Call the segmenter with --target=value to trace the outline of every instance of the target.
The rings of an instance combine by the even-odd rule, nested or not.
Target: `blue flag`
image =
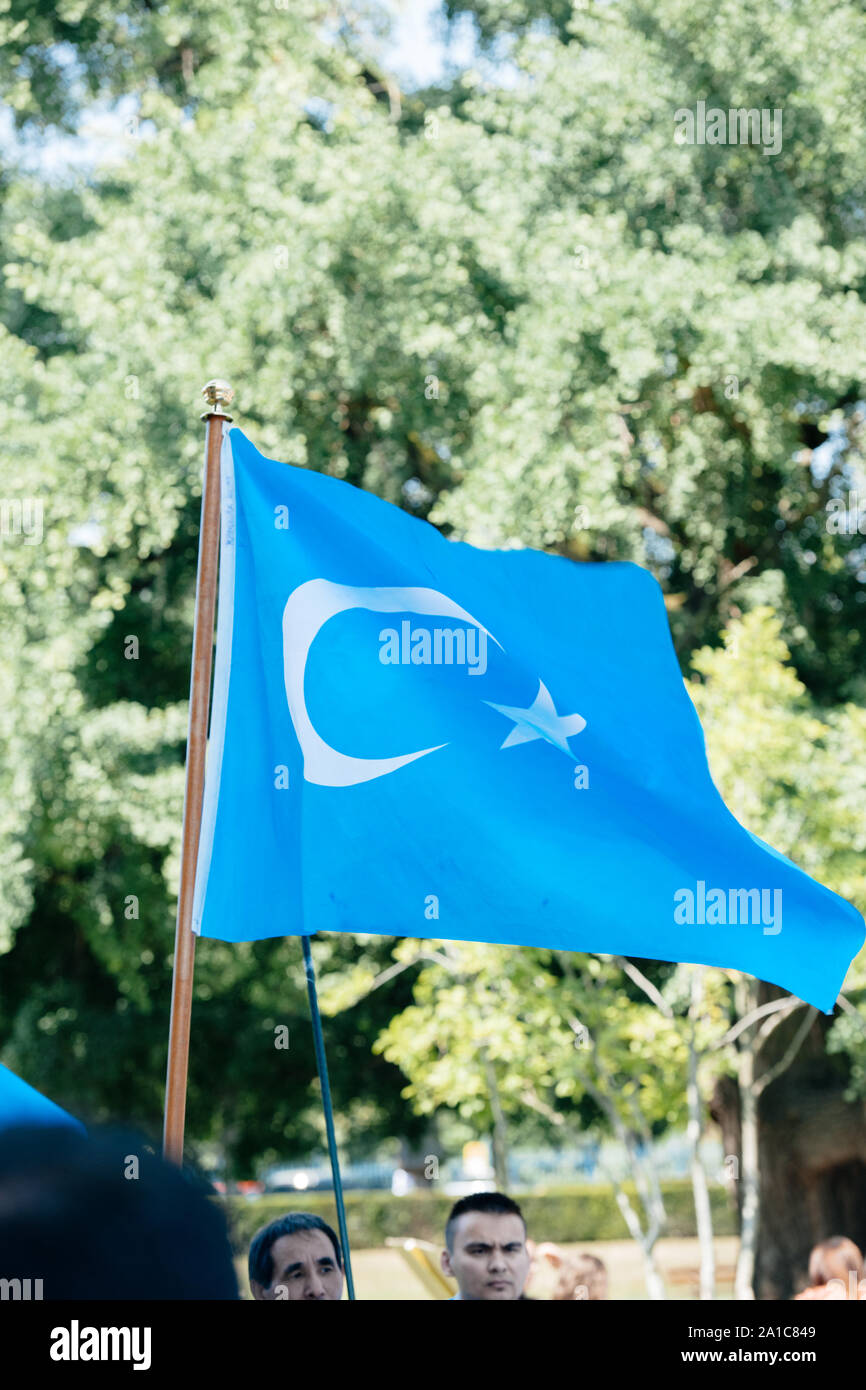
[[[581,564],[530,550],[486,551],[450,541],[420,519],[339,480],[263,458],[238,429],[224,428],[221,459],[222,523],[217,653],[193,925],[200,934],[232,941],[330,931],[473,940],[701,963],[745,970],[830,1012],[865,929],[860,913],[739,825],[710,780],[702,732],[673,651],[661,590],[647,571],[628,563]]]
[[[58,1105],[34,1089],[3,1065],[0,1065],[0,1131],[19,1126],[70,1126],[83,1131],[83,1126]]]

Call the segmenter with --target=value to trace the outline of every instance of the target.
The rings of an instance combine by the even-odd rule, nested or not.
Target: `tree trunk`
[[[763,1173],[762,1232],[759,1244],[756,1289],[761,1298],[789,1298],[806,1286],[809,1251],[815,1243],[834,1235],[849,1236],[866,1254],[866,1108],[862,1102],[852,1104],[844,1100],[844,1067],[842,1076],[837,1064],[845,1058],[810,1055],[771,1085],[761,1103],[761,1160]],[[830,1020],[815,1020],[816,1043],[823,1049],[823,1034]]]
[[[758,1105],[754,1089],[754,1053],[747,1043],[742,1049],[739,1058],[738,1073],[741,1137],[739,1175],[740,1201],[740,1245],[736,1268],[734,1298],[740,1300],[754,1299],[754,1280],[760,1224],[760,1183],[758,1117]]]
[[[649,1300],[664,1300],[666,1296],[664,1283],[655,1256],[656,1230],[644,1231],[641,1221],[624,1190],[618,1182],[613,1182],[615,1198],[630,1234],[641,1250],[647,1292]]]
[[[757,1107],[758,1157],[761,1178],[758,1205],[758,1233],[754,1280],[755,1294],[760,1299],[789,1299],[807,1285],[808,1254],[815,1243],[833,1235],[848,1235],[866,1254],[866,1104],[844,1100],[850,1064],[844,1055],[827,1056],[824,1039],[832,1020],[819,1015],[791,1067],[768,1086]],[[742,1173],[741,1098],[736,1082],[723,1077],[715,1088],[711,1113],[721,1126],[726,1155],[737,1155]],[[798,1026],[797,1012],[777,1029],[764,1050],[763,1065],[771,1065],[785,1050]],[[761,985],[760,1003],[780,995],[780,990]],[[735,1183],[740,1206],[743,1210],[742,1182]]]
[[[501,1103],[494,1065],[485,1052],[485,1067],[493,1122],[492,1139],[492,1153],[496,1187],[501,1192],[507,1192],[509,1184],[508,1173],[508,1147],[507,1124]]]
[[[688,1122],[687,1133],[690,1155],[690,1167],[700,1254],[700,1300],[713,1300],[715,1288],[715,1259],[713,1237],[712,1215],[706,1174],[700,1154],[700,1144],[703,1132],[703,1104],[699,1086],[698,1070],[699,1056],[697,1048],[696,1031],[701,1012],[703,997],[703,982],[702,967],[694,967],[691,984],[690,1023],[688,1039],[687,1103],[688,1107]]]

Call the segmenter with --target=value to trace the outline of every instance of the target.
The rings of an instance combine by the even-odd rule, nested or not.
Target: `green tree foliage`
[[[790,664],[779,616],[764,606],[752,611],[726,629],[723,648],[703,648],[692,657],[696,676],[689,686],[706,734],[711,770],[727,804],[741,823],[863,910],[866,906],[866,832],[861,811],[866,801],[866,765],[859,753],[866,730],[866,710],[852,703],[823,710],[813,702]]]
[[[562,1128],[574,1139],[581,1113],[574,1107],[597,1086],[616,1096],[627,1124],[637,1129],[637,1105],[647,1130],[676,1122],[681,1115],[682,1093],[677,1072],[683,1049],[669,1021],[634,988],[629,989],[617,966],[597,957],[466,943],[436,942],[437,955],[420,969],[415,986],[415,1003],[393,1019],[375,1047],[401,1066],[410,1080],[406,1093],[423,1112],[447,1105],[489,1130],[496,1096],[508,1114],[520,1116],[528,1109],[548,1121],[548,1134]],[[394,954],[405,959],[419,943],[404,942]],[[660,1069],[653,1063],[659,1051],[668,1054],[669,1067]]]

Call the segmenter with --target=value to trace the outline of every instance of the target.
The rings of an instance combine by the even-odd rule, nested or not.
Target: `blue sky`
[[[449,47],[445,45],[441,0],[390,0],[390,7],[395,15],[395,26],[391,42],[386,48],[384,56],[393,73],[406,85],[424,86],[443,77],[449,59],[462,67],[473,59],[475,49],[473,28],[470,21],[460,21],[454,28]]]

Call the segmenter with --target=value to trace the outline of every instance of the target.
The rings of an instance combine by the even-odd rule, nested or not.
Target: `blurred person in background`
[[[254,1236],[250,1246],[248,1267],[251,1290],[256,1301],[341,1301],[343,1288],[342,1252],[336,1233],[321,1217],[308,1213],[289,1213],[260,1229]]]
[[[608,1297],[608,1279],[606,1267],[599,1258],[586,1252],[571,1254],[552,1242],[543,1242],[532,1250],[533,1261],[544,1260],[557,1271],[558,1277],[552,1297],[554,1301],[570,1301],[574,1300],[603,1301]]]
[[[818,1243],[812,1250],[809,1261],[809,1272],[810,1286],[794,1297],[799,1300],[838,1300],[866,1298],[863,1255],[857,1245],[847,1237],[835,1236]]]
[[[458,1292],[453,1301],[506,1301],[524,1299],[523,1289],[529,1272],[530,1258],[527,1246],[525,1221],[517,1203],[500,1192],[471,1194],[455,1203],[449,1215],[445,1230],[446,1249],[442,1252],[441,1261],[443,1272],[457,1280]]]
[[[46,1300],[82,1299],[135,1300],[237,1299],[239,1295],[225,1219],[219,1206],[210,1197],[211,1189],[194,1174],[163,1161],[142,1136],[127,1131],[37,1126],[7,1128],[0,1133],[0,1280],[40,1280],[40,1296]]]

